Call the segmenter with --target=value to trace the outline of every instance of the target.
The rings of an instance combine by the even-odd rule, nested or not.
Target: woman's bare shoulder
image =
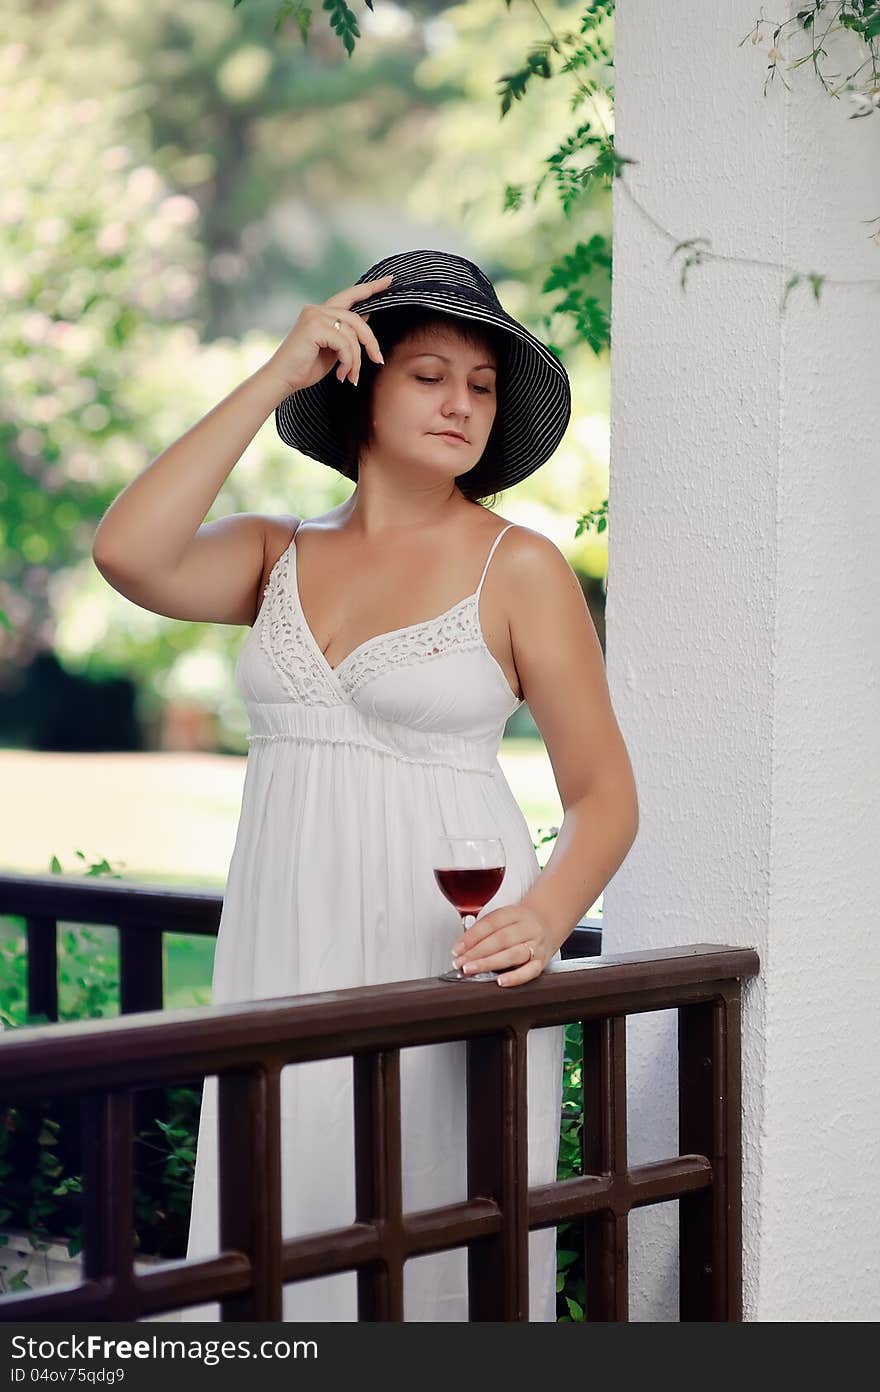
[[[502,525],[494,529],[499,536],[504,527],[510,527],[498,549],[498,559],[504,558],[504,564],[528,572],[539,575],[550,570],[558,571],[561,563],[568,567],[568,562],[558,546],[548,537],[539,531],[524,524],[501,518],[496,514]]]

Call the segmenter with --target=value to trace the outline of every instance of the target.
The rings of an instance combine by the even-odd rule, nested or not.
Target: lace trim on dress
[[[470,595],[439,617],[387,634],[380,634],[360,645],[336,667],[335,673],[349,695],[353,695],[362,685],[396,668],[412,665],[452,651],[461,651],[471,648],[482,648],[484,641],[479,622],[475,595]]]
[[[264,602],[267,606],[266,619],[261,624],[260,645],[292,701],[311,706],[335,706],[339,704],[339,694],[333,687],[326,670],[319,662],[304,634],[300,615],[285,601],[288,589],[286,579],[290,553],[288,548],[274,567],[264,591]]]
[[[477,590],[437,617],[364,640],[333,669],[322,656],[307,626],[298,597],[295,572],[290,575],[295,540],[276,562],[264,591],[265,619],[261,621],[260,644],[291,700],[309,706],[337,706],[353,696],[364,684],[392,670],[423,662],[450,652],[477,649],[488,651],[479,618],[480,592],[491,557],[506,528],[496,536]]]

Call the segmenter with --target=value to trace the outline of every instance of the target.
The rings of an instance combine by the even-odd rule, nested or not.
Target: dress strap
[[[499,532],[494,540],[485,564],[479,584],[475,592],[475,597],[478,599],[494,552],[499,542],[506,531],[516,524],[510,523]]]

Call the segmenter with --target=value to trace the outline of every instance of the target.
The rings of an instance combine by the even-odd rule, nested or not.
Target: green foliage
[[[115,929],[98,931],[86,925],[67,925],[58,932],[58,1014],[60,1022],[114,1016],[119,1013],[118,966],[118,950],[108,948],[108,940],[117,937]],[[26,964],[27,960],[25,919],[17,916],[7,916],[7,933],[0,940],[0,1022],[7,1027],[48,1023],[44,1015],[27,1012]],[[125,878],[104,858],[90,862],[83,851],[77,849],[75,853],[84,864],[83,877]],[[49,871],[54,874],[64,873],[58,857],[52,856]]]
[[[163,1090],[165,1119],[156,1116],[152,1125],[139,1130],[135,1144],[136,1185],[135,1190],[135,1237],[138,1250],[170,1257],[185,1256],[191,1203],[202,1088],[183,1086]]]
[[[82,1247],[81,1197],[83,1188],[78,1105],[76,1098],[59,1101],[46,1100],[24,1107],[0,1107],[0,1187],[3,1193],[0,1224],[8,1228],[25,1228],[33,1250],[46,1250],[51,1240],[66,1239],[68,1255],[75,1257]],[[136,1131],[134,1142],[134,1244],[136,1252],[172,1258],[185,1255],[191,1200],[201,1089],[184,1086],[160,1090],[160,1115]],[[29,1289],[24,1271],[12,1274],[3,1290]]]
[[[503,120],[514,101],[526,97],[532,78],[575,75],[575,90],[570,104],[574,112],[587,101],[598,111],[595,98],[603,92],[604,70],[611,67],[612,51],[602,27],[613,12],[613,0],[588,5],[582,15],[580,33],[555,34],[530,50],[522,67],[500,79],[500,115]],[[596,233],[587,244],[580,242],[552,263],[542,288],[545,293],[564,291],[544,319],[549,330],[554,314],[570,320],[576,341],[587,343],[597,356],[610,346],[610,316],[611,249],[609,239]],[[600,119],[598,128],[595,118],[584,120],[545,157],[546,170],[531,186],[531,201],[536,203],[548,179],[553,181],[564,219],[568,220],[576,209],[583,212],[583,201],[597,185],[608,187],[628,160],[615,152],[614,141]],[[523,186],[504,185],[501,208],[508,212],[520,211],[523,199]],[[585,282],[598,273],[603,283],[601,296]],[[554,74],[550,54],[556,52],[563,60]],[[585,70],[597,68],[597,79],[591,79]]]
[[[817,273],[810,273],[806,275],[795,272],[787,279],[783,296],[782,306],[785,307],[790,293],[798,284],[805,280],[810,285],[815,299],[819,302],[821,290],[825,277]]]
[[[69,1254],[74,1256],[81,1242],[81,1222],[78,1197],[82,1190],[81,1174],[73,1169],[65,1141],[70,1134],[76,1136],[76,1125],[69,1126],[61,1108],[32,1103],[28,1108],[0,1107],[0,1185],[4,1200],[0,1215],[0,1223],[9,1228],[26,1228],[33,1250],[46,1250],[52,1238],[67,1237]],[[5,1289],[29,1289],[24,1271],[13,1275]]]
[[[130,383],[141,380],[146,363],[162,354],[166,328],[185,309],[201,256],[187,206],[145,162],[146,151],[119,141],[119,129],[127,101],[119,78],[105,88],[100,57],[91,73],[66,80],[58,71],[64,59],[42,43],[44,20],[4,4],[4,45],[0,53],[0,79],[5,95],[0,111],[0,146],[21,149],[12,194],[0,222],[0,260],[4,274],[0,348],[4,364],[0,402],[0,593],[14,639],[5,648],[21,664],[43,644],[61,579],[91,566],[90,549],[95,527],[139,453],[145,422],[130,396]],[[76,84],[93,82],[102,99],[90,102]]]
[[[292,14],[299,30],[303,43],[307,43],[313,11],[303,0],[284,0],[277,12],[274,24],[274,30],[277,34],[287,18]],[[242,0],[234,0],[234,6],[240,4]]]
[[[587,511],[577,519],[576,530],[576,535],[593,528],[600,534],[607,526],[607,511],[608,501],[607,496],[598,508]]]
[[[44,1022],[44,1017],[32,1018],[27,1014],[27,952],[25,930],[25,919],[10,916],[5,920],[9,926],[6,933],[0,937],[0,1027],[11,1028],[18,1025]]]
[[[838,97],[842,91],[867,98],[868,102],[853,114],[857,116],[869,114],[878,107],[870,101],[880,87],[880,56],[876,42],[880,34],[880,0],[828,0],[814,0],[781,23],[761,18],[740,42],[740,47],[750,38],[754,44],[763,42],[765,29],[772,30],[764,90],[765,94],[776,76],[789,88],[779,68],[785,57],[777,45],[788,29],[792,36],[807,36],[807,49],[787,65],[790,71],[810,62],[823,87],[831,96]],[[820,60],[829,56],[825,45],[829,36],[845,29],[863,41],[866,51],[860,64],[836,85],[829,81]],[[854,87],[853,82],[866,69],[861,88]]]
[[[578,242],[573,250],[553,266],[543,284],[544,292],[562,291],[562,298],[555,300],[551,312],[568,315],[573,319],[579,334],[597,353],[608,343],[610,335],[610,322],[604,306],[585,289],[596,271],[611,277],[611,253],[610,240],[596,233],[588,243]]]
[[[582,1174],[582,1139],[583,1127],[582,1094],[583,1042],[581,1025],[577,1022],[565,1025],[565,1042],[562,1113],[557,1180],[562,1181]],[[557,1322],[584,1321],[586,1302],[582,1223],[572,1221],[559,1225],[557,1232]]]
[[[354,14],[343,0],[322,0],[323,8],[329,13],[331,25],[335,33],[340,37],[350,57],[353,53],[356,39],[360,36],[360,31]]]
[[[553,75],[549,54],[552,49],[558,50],[558,45],[554,42],[544,42],[536,45],[527,55],[524,65],[517,71],[503,76],[499,79],[501,106],[501,116],[506,115],[514,101],[522,100],[533,77],[548,79]]]
[[[342,42],[349,56],[353,54],[356,39],[360,37],[361,33],[354,13],[343,0],[322,0],[322,8],[328,13],[330,25]],[[287,18],[293,16],[304,44],[308,42],[313,14],[312,10],[301,0],[282,0],[275,17],[274,32],[278,33]],[[373,0],[365,0],[368,9],[374,10]],[[242,0],[234,0],[235,8]]]

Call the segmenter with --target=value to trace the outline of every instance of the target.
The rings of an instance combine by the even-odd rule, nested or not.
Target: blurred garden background
[[[553,344],[566,363],[574,393],[572,425],[552,461],[497,502],[498,511],[553,538],[576,570],[603,643],[607,532],[579,521],[607,499],[610,186],[589,170],[588,142],[571,143],[568,172],[549,158],[584,118],[572,114],[577,82],[541,80],[548,31],[596,40],[591,88],[609,113],[610,4],[505,5],[504,0],[377,2],[357,9],[357,44],[340,38],[341,0],[313,13],[305,42],[297,7],[264,0],[136,3],[132,0],[0,0],[3,166],[0,194],[0,358],[0,773],[5,793],[0,868],[21,872],[73,871],[104,861],[123,877],[222,887],[234,839],[244,773],[247,720],[232,674],[247,629],[168,620],[122,598],[98,573],[89,554],[98,519],[126,482],[272,354],[306,302],[322,300],[394,249],[437,246],[469,256],[490,274],[505,307]],[[208,517],[239,511],[319,514],[349,496],[350,481],[281,444],[270,418],[235,468]],[[510,721],[500,757],[544,863],[562,812],[547,755],[526,705]],[[554,179],[531,198],[521,191],[552,171]]]

